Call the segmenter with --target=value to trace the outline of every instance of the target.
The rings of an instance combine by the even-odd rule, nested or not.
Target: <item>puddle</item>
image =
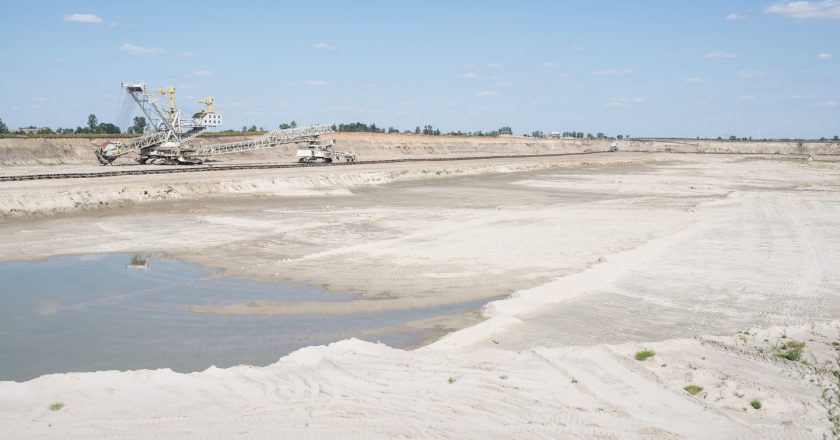
[[[58,257],[40,262],[17,262],[0,264],[0,380],[28,380],[44,374],[60,372],[168,368],[181,372],[201,371],[212,365],[222,368],[240,364],[267,365],[300,347],[324,344],[359,335],[370,329],[389,327],[397,330],[360,339],[380,341],[394,347],[410,347],[421,343],[423,336],[400,328],[406,321],[477,310],[486,300],[443,307],[345,315],[253,316],[223,316],[185,312],[185,307],[192,305],[226,305],[254,299],[285,301],[345,301],[353,299],[352,295],[332,295],[312,286],[252,281],[218,276],[218,270],[183,263],[162,256],[108,254],[104,255]]]

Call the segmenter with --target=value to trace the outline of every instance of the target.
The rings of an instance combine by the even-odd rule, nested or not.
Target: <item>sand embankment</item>
[[[340,150],[353,150],[360,160],[369,160],[428,157],[563,153],[590,151],[600,151],[608,149],[612,140],[584,139],[540,139],[517,136],[479,137],[431,136],[406,134],[336,133],[323,136],[327,139],[335,139]],[[0,165],[98,165],[92,151],[108,139],[100,138],[51,137],[47,138],[0,138]],[[840,154],[840,142],[809,142],[755,141],[666,140],[624,140],[616,141],[622,150],[629,151],[691,152],[793,154],[803,153],[826,154]],[[285,145],[277,148],[261,151],[217,156],[212,159],[221,162],[289,162],[295,159],[295,146]],[[193,142],[210,144],[251,139],[259,136],[214,136],[198,138]],[[131,163],[129,156],[115,163]]]
[[[150,202],[172,200],[193,200],[248,195],[309,197],[347,194],[351,188],[425,179],[500,173],[602,164],[643,163],[666,159],[661,157],[613,154],[599,157],[590,156],[555,158],[545,160],[537,158],[521,159],[357,165],[350,167],[326,167],[224,171],[112,177],[91,179],[66,179],[8,182],[0,182],[0,218],[43,216],[111,207],[123,207]]]

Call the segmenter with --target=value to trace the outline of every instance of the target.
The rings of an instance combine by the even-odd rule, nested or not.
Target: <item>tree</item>
[[[254,132],[258,131],[257,130],[257,127],[254,125],[252,125],[250,129],[249,130],[249,131]]]
[[[287,123],[281,123],[279,126],[280,129],[290,129],[298,127],[296,123],[293,119],[291,122]],[[335,128],[334,124],[333,127],[332,127],[334,131],[339,131]]]
[[[501,127],[498,131],[499,134],[503,134],[512,135],[513,133],[512,129],[508,126],[503,126],[505,127]]]
[[[241,131],[243,132],[247,132],[248,130],[247,126],[243,126]]]
[[[90,114],[88,117],[88,126],[91,132],[95,131],[98,124],[98,122],[97,118],[95,114]]]
[[[2,120],[1,118],[0,121],[0,134],[9,133],[8,127],[6,125]],[[836,139],[836,136],[835,137]]]
[[[433,126],[429,125],[425,125],[423,129],[422,134],[427,135],[432,135],[434,134],[434,130]]]
[[[393,126],[389,126],[387,133],[391,134],[392,133],[399,133],[399,130],[394,128]]]
[[[141,116],[138,116],[133,118],[133,126],[129,130],[130,133],[136,133],[140,134],[144,133],[147,123],[145,117]]]
[[[604,133],[600,132],[599,131],[596,135],[597,138],[599,139],[603,139],[605,137]]]
[[[619,134],[618,136],[617,134],[617,138],[618,140],[622,140],[624,137],[624,136]]]
[[[420,134],[421,132],[421,130],[419,126],[417,126],[414,133],[416,134]]]
[[[543,138],[545,137],[543,132],[541,131],[535,131],[531,133],[534,138]]]
[[[99,133],[114,134],[120,134],[120,129],[112,123],[102,123],[97,125],[95,132]]]

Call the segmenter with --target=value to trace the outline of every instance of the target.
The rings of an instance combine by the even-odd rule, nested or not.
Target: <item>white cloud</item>
[[[503,67],[503,65],[499,63],[492,63],[487,66],[492,69],[497,69]]]
[[[556,65],[554,63],[550,62],[544,62],[543,64],[542,62],[542,67],[550,68],[554,68]]]
[[[775,14],[798,20],[817,18],[840,19],[840,1],[836,0],[825,0],[812,2],[808,1],[778,2],[764,8],[764,14]]]
[[[211,76],[212,74],[212,72],[208,70],[197,70],[192,73],[195,76]]]
[[[320,50],[329,51],[334,50],[334,47],[326,43],[322,42],[313,45],[313,48]]]
[[[482,91],[475,94],[478,96],[497,96],[500,94],[494,91]]]
[[[766,72],[755,70],[740,70],[737,74],[740,79],[755,79],[767,76]]]
[[[746,19],[746,16],[735,13],[731,13],[725,17],[725,20],[730,21],[738,21]]]
[[[116,28],[119,27],[119,23],[117,22],[110,22],[108,25],[108,27],[112,28]]]
[[[104,20],[100,17],[92,14],[83,14],[76,13],[65,15],[62,19],[63,21],[70,22],[92,24],[102,24]]]
[[[193,56],[194,55],[192,52],[188,52],[184,51],[186,52],[180,52],[175,55],[175,57],[180,58],[188,58]]]
[[[599,76],[607,76],[628,75],[634,72],[629,69],[604,69],[600,70],[592,71],[592,75]]]
[[[702,84],[707,83],[710,81],[706,78],[698,77],[690,77],[684,79],[684,82],[690,84]]]
[[[816,105],[820,107],[826,107],[831,108],[838,107],[838,102],[833,100],[830,100],[826,101],[818,102]]]
[[[120,51],[129,55],[136,56],[146,56],[159,55],[165,53],[165,50],[160,48],[146,48],[127,43],[126,43],[119,47]]]
[[[832,58],[832,55],[828,53],[822,52],[824,53],[819,53],[817,56],[818,59],[823,60],[828,60]]]
[[[305,81],[305,84],[315,86],[324,86],[328,85],[328,82],[320,80],[309,80]]]
[[[707,58],[732,59],[741,57],[741,55],[733,52],[712,51],[705,54],[706,59]]]
[[[460,76],[463,78],[466,79],[475,79],[478,77],[476,73],[467,73]]]

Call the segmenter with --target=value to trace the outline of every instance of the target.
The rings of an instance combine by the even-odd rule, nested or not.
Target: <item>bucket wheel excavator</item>
[[[323,143],[319,141],[319,136],[334,132],[328,125],[317,125],[272,131],[258,138],[244,141],[209,145],[192,145],[188,142],[210,128],[222,126],[222,116],[213,110],[213,97],[198,102],[207,108],[185,118],[182,112],[175,104],[175,87],[171,87],[149,90],[145,83],[129,84],[123,83],[122,87],[139,107],[149,122],[149,129],[138,137],[124,141],[108,141],[95,150],[96,157],[102,165],[110,165],[119,157],[133,153],[138,154],[140,164],[191,165],[201,164],[208,156],[245,152],[273,148],[286,144],[298,144],[299,162],[311,162],[319,159],[328,164],[334,159],[355,160],[355,154],[351,152],[334,152],[335,142]],[[169,97],[169,106],[165,109],[158,100],[156,94]],[[308,160],[300,160],[304,153]]]

